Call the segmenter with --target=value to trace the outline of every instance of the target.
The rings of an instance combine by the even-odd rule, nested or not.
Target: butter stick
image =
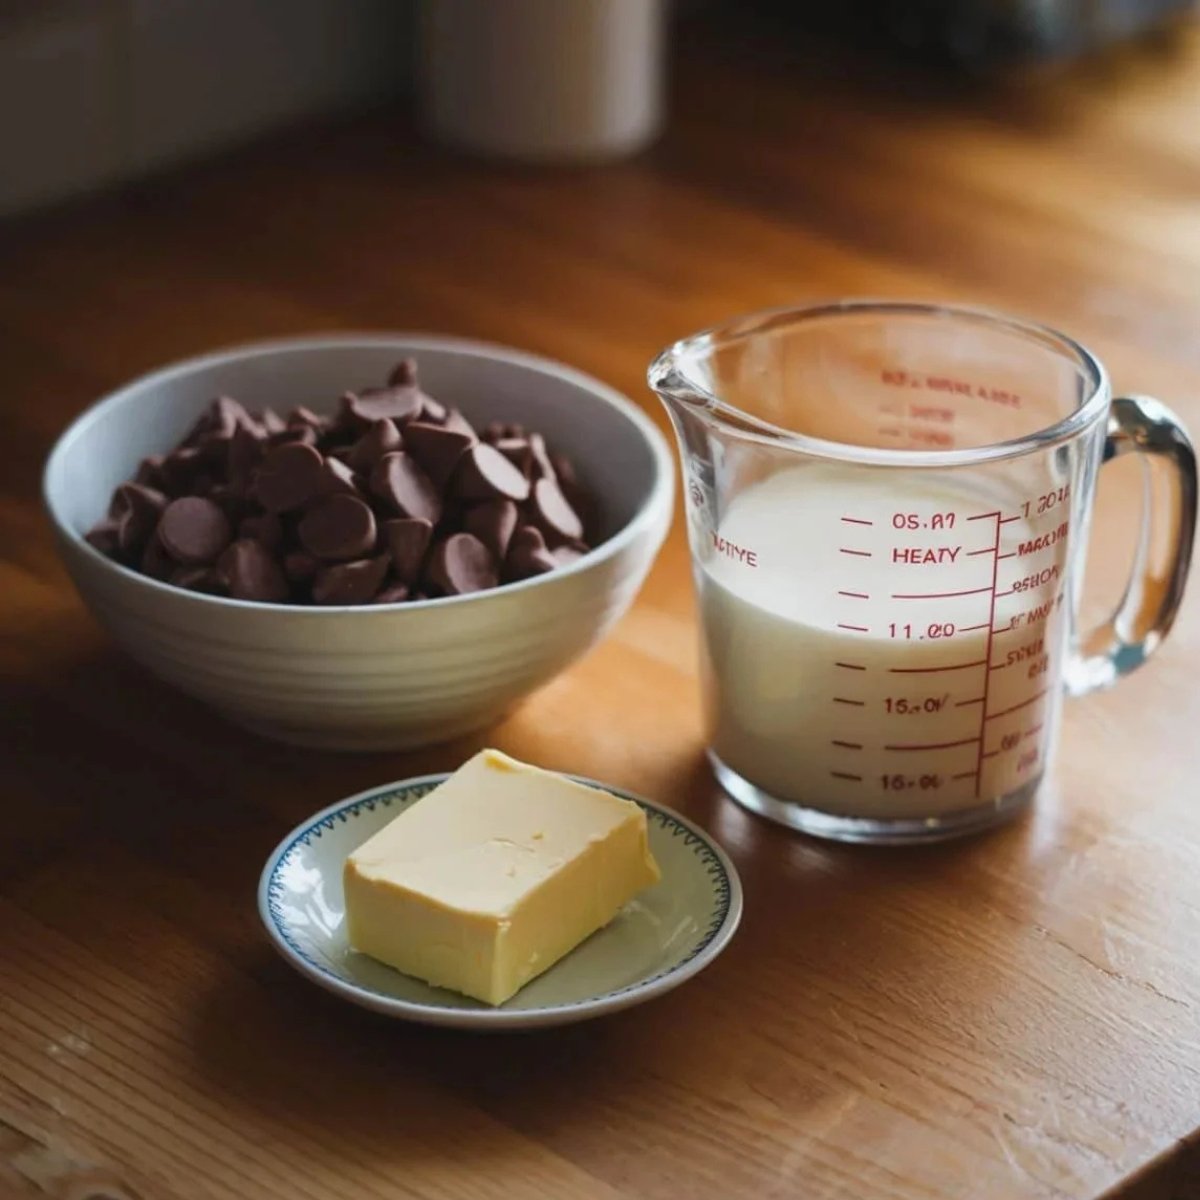
[[[515,760],[495,750],[484,750],[359,847],[346,861],[344,877],[348,935],[351,946],[407,974],[497,1006],[609,922],[636,893],[659,881],[660,873],[648,847],[646,814],[634,803]]]

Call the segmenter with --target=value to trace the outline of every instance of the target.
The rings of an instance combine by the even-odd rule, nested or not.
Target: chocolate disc
[[[473,427],[458,409],[451,408],[447,411],[445,419],[441,424],[448,430],[468,435],[473,443],[479,440],[478,435]]]
[[[286,429],[286,423],[281,416],[269,407],[265,407],[260,414],[260,424],[265,435],[269,437],[282,432]]]
[[[289,442],[270,450],[259,467],[255,479],[254,491],[259,503],[268,511],[277,513],[286,512],[301,506],[318,494],[324,476],[322,455],[311,446],[296,442]]]
[[[190,565],[202,565],[212,563],[230,542],[232,535],[230,523],[222,509],[210,499],[194,495],[173,500],[166,508],[158,525],[158,537],[166,551],[178,562]]]
[[[177,566],[168,578],[168,582],[177,587],[209,594],[224,594],[229,586],[225,577],[216,567],[194,566]]]
[[[342,493],[336,493],[320,500],[309,509],[300,522],[297,531],[300,542],[304,549],[318,558],[327,561],[343,561],[363,557],[375,547],[377,527],[374,514],[364,501],[355,496]]]
[[[356,496],[361,494],[361,478],[348,466],[338,459],[330,457],[324,461],[321,485],[321,494],[343,493]]]
[[[533,478],[538,479],[545,478],[556,479],[556,473],[543,437],[537,433],[531,433],[528,438],[533,460]]]
[[[389,604],[407,601],[409,597],[409,589],[407,585],[399,583],[394,583],[385,587],[373,597],[371,602],[375,604]]]
[[[282,546],[284,535],[282,523],[277,515],[269,513],[243,518],[238,526],[238,538],[259,541],[267,550],[276,551]]]
[[[382,389],[371,389],[360,394],[346,393],[342,398],[341,419],[365,431],[377,420],[389,419],[402,426],[419,415],[422,407],[422,396],[414,386],[399,386]]]
[[[159,455],[152,455],[142,458],[133,482],[161,491],[165,487],[162,471],[165,456]]]
[[[493,446],[480,442],[464,452],[459,461],[454,478],[454,492],[464,500],[487,500],[495,498],[506,498],[519,502],[526,500],[530,493],[530,484],[521,471]]]
[[[348,451],[346,462],[353,469],[364,474],[369,474],[379,460],[384,454],[401,449],[403,444],[401,435],[395,423],[389,419],[382,419],[372,423],[369,427]]]
[[[237,492],[244,494],[249,486],[252,472],[262,460],[264,452],[264,439],[242,426],[238,426],[229,441],[226,458],[226,478],[229,486]]]
[[[314,602],[320,605],[356,605],[369,603],[380,589],[387,574],[389,563],[388,555],[380,555],[374,558],[325,566],[318,572],[313,582],[312,593]]]
[[[406,357],[397,364],[387,378],[387,387],[402,387],[415,386],[417,382],[417,364],[415,359],[411,357]]]
[[[234,599],[267,603],[280,603],[289,597],[289,586],[280,565],[274,557],[260,542],[249,539],[239,539],[231,544],[220,557],[217,570],[227,583],[229,594]]]
[[[167,553],[158,536],[154,535],[148,541],[141,557],[139,568],[144,574],[161,581],[168,581],[180,565]]]
[[[412,422],[405,427],[404,438],[405,447],[439,489],[445,488],[461,456],[475,441],[473,435],[423,422]]]
[[[549,539],[555,543],[581,538],[583,534],[582,520],[568,502],[557,482],[552,478],[540,478],[534,485],[530,508],[536,524]]]
[[[509,544],[518,523],[518,507],[512,500],[498,499],[475,505],[465,511],[463,521],[464,529],[479,538],[499,562],[503,561],[507,553]]]
[[[533,470],[533,455],[529,441],[525,438],[500,438],[494,444],[496,449],[518,468],[526,478],[531,478]]]
[[[495,587],[499,580],[496,560],[481,540],[469,533],[457,533],[436,544],[431,554],[427,575],[428,581],[447,595],[467,594]]]
[[[115,558],[118,554],[118,523],[110,518],[98,523],[91,529],[84,534],[84,540],[105,556]]]
[[[292,583],[302,583],[312,578],[321,567],[320,560],[304,551],[297,550],[287,553],[283,560],[283,568],[286,578]]]
[[[432,536],[433,526],[429,521],[415,518],[404,518],[384,522],[382,530],[392,563],[393,574],[403,583],[413,583],[418,579],[425,554]]]
[[[505,579],[520,580],[552,571],[558,564],[549,550],[541,533],[535,526],[525,525],[516,530],[509,545],[504,567]]]
[[[130,558],[138,556],[154,531],[167,505],[167,498],[160,491],[135,483],[125,483],[116,488],[110,508],[110,519],[115,522],[118,552]]]
[[[385,454],[376,465],[371,477],[371,490],[399,515],[426,520],[436,525],[442,515],[442,501],[438,490],[416,461],[404,451]]]

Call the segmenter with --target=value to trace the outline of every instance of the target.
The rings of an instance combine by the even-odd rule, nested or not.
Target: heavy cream
[[[840,815],[880,818],[929,817],[998,800],[1040,777],[1061,662],[1069,496],[1065,488],[999,503],[950,474],[878,472],[816,464],[783,471],[738,492],[715,528],[700,534],[698,584],[704,634],[706,690],[713,750],[728,767],[776,798]]]

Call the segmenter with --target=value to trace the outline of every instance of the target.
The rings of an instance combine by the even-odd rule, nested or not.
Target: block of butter
[[[483,750],[348,856],[344,873],[347,926],[350,946],[408,974],[497,1006],[610,921],[636,893],[660,880],[660,873],[648,847],[646,814],[634,803],[515,760],[495,750]]]

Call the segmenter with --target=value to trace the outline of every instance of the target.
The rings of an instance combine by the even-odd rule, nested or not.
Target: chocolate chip
[[[509,543],[518,524],[518,507],[512,500],[498,499],[472,506],[464,513],[463,524],[466,531],[476,536],[499,561],[503,561],[507,553]]]
[[[165,485],[162,470],[165,456],[159,455],[151,455],[142,459],[134,478],[134,482],[159,490],[164,490]]]
[[[411,518],[384,521],[382,528],[384,537],[392,562],[392,571],[399,580],[406,584],[415,582],[420,574],[422,564],[432,536],[433,526],[428,520]]]
[[[385,587],[373,597],[371,602],[375,604],[388,604],[404,602],[409,598],[409,589],[405,584],[397,583]]]
[[[269,511],[279,513],[298,508],[318,494],[324,475],[322,455],[313,447],[300,443],[292,442],[273,448],[266,456],[258,469],[255,479],[254,492],[259,503]]]
[[[284,432],[286,428],[286,423],[283,418],[270,407],[265,407],[260,414],[260,422],[264,433],[269,437]]]
[[[290,600],[296,603],[400,603],[494,586],[498,578],[524,578],[574,561],[589,548],[581,539],[592,501],[577,485],[570,462],[551,453],[540,436],[509,420],[490,423],[484,444],[461,412],[427,395],[418,386],[416,364],[408,359],[391,372],[387,386],[345,394],[334,421],[300,405],[284,420],[274,408],[252,413],[228,395],[216,397],[173,451],[144,458],[133,481],[114,492],[112,512],[84,536],[101,553],[182,588],[255,600]]]
[[[214,567],[192,566],[177,566],[166,580],[175,586],[208,594],[222,594],[228,590],[228,584],[224,575]]]
[[[111,519],[104,519],[84,534],[84,539],[103,555],[115,558],[118,554],[118,523]]]
[[[324,432],[329,423],[327,418],[303,406],[298,406],[292,410],[287,419],[286,425],[291,428],[302,427],[307,427],[315,431],[318,435]]]
[[[260,542],[267,550],[276,551],[281,547],[284,539],[283,525],[279,517],[271,513],[250,516],[242,519],[237,528],[238,539],[250,539]]]
[[[167,499],[161,492],[137,483],[127,483],[119,486],[114,494],[109,514],[110,518],[116,524],[117,547],[120,554],[131,559],[137,557],[154,531],[167,505]]]
[[[321,494],[343,493],[356,496],[362,492],[362,479],[344,463],[337,459],[330,457],[325,460],[320,488]]]
[[[428,395],[422,394],[422,406],[418,419],[422,421],[437,424],[444,424],[448,417],[448,409]]]
[[[500,440],[508,438],[526,438],[526,429],[519,424],[496,421],[491,421],[485,427],[481,435],[484,441],[493,444]]]
[[[157,535],[149,539],[141,557],[139,568],[144,574],[161,581],[168,581],[178,566],[177,562],[168,554]]]
[[[204,497],[190,496],[175,499],[166,507],[158,526],[158,537],[166,551],[178,562],[191,565],[200,565],[212,563],[230,542],[232,534],[229,520],[220,507],[212,500]]]
[[[313,582],[312,593],[314,602],[320,605],[356,605],[368,603],[380,589],[388,571],[389,560],[387,555],[380,555],[374,558],[336,564],[324,567],[318,572]]]
[[[437,524],[442,515],[442,501],[438,490],[416,461],[404,451],[387,453],[377,463],[370,480],[371,490],[395,512],[402,516],[418,518]]]
[[[421,411],[422,397],[414,386],[400,386],[366,391],[361,394],[347,393],[341,398],[342,420],[365,431],[371,424],[381,419],[390,419],[401,425],[415,418]]]
[[[201,469],[201,452],[198,448],[183,446],[173,451],[164,458],[160,468],[164,491],[172,497],[185,494]]]
[[[532,449],[528,440],[524,438],[500,438],[494,444],[496,449],[518,468],[527,479],[532,477],[533,459]]]
[[[415,386],[417,381],[417,364],[414,358],[406,357],[395,366],[387,378],[387,387],[404,387]]]
[[[481,540],[469,533],[456,533],[435,544],[431,554],[426,576],[430,583],[447,595],[466,594],[494,587],[498,584],[497,561]]]
[[[533,460],[533,479],[540,479],[544,478],[555,479],[556,475],[554,467],[547,450],[544,439],[540,434],[532,433],[528,438]]]
[[[558,566],[566,566],[580,559],[586,551],[581,550],[574,546],[565,544],[552,550],[551,554]]]
[[[283,568],[286,578],[293,584],[302,583],[311,579],[321,567],[320,560],[305,551],[293,551],[286,554],[283,560]]]
[[[444,427],[448,430],[466,435],[475,443],[479,438],[475,430],[458,409],[448,409],[446,417],[443,423]]]
[[[552,478],[541,478],[535,483],[530,504],[530,510],[536,524],[553,544],[581,538],[583,534],[582,520],[568,502],[557,482]]]
[[[372,423],[369,427],[347,452],[346,463],[355,470],[368,475],[383,454],[401,449],[403,444],[402,437],[395,423],[385,418]]]
[[[264,455],[263,439],[253,432],[242,426],[238,426],[229,440],[226,461],[226,478],[229,485],[236,492],[245,494],[249,487],[253,470],[258,466]]]
[[[366,503],[354,496],[338,493],[319,500],[303,517],[298,527],[298,535],[303,548],[323,561],[342,561],[362,557],[374,548],[376,537],[376,519]]]
[[[511,540],[503,571],[507,580],[520,580],[551,571],[558,565],[553,555],[548,549],[541,533],[536,527],[525,525],[517,529]]]
[[[420,465],[438,489],[444,489],[449,481],[461,456],[475,441],[474,436],[455,430],[423,422],[411,422],[404,430],[404,441],[406,450]]]
[[[520,502],[526,500],[530,493],[530,483],[521,472],[493,446],[480,442],[464,452],[460,458],[453,482],[455,494],[465,500],[485,500],[502,497]]]
[[[220,557],[217,569],[228,584],[229,595],[235,599],[267,603],[279,603],[287,599],[289,594],[288,582],[277,560],[259,541],[243,538],[232,543]]]

